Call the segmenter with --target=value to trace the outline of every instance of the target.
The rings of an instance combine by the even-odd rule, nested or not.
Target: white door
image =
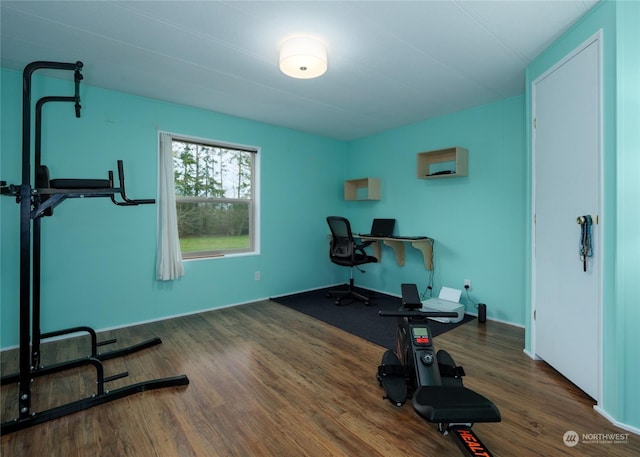
[[[552,366],[594,399],[599,400],[601,362],[601,304],[600,269],[602,257],[599,226],[596,222],[600,212],[601,117],[600,40],[599,35],[580,47],[533,83],[533,202],[534,218],[532,303],[533,307],[534,353]],[[577,217],[590,214],[593,218],[592,235],[592,256],[586,260],[586,272],[580,256],[581,227],[577,222]]]

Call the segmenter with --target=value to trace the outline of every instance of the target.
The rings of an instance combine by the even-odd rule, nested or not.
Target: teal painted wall
[[[368,231],[372,217],[392,217],[397,219],[396,232],[403,235],[427,235],[435,240],[434,295],[444,286],[462,289],[465,278],[472,281],[470,293],[472,301],[487,303],[488,317],[524,326],[524,313],[525,199],[524,97],[514,97],[502,101],[396,129],[350,143],[349,153],[349,178],[376,177],[381,178],[382,196],[381,201],[349,202],[344,211],[351,218],[355,231]],[[425,269],[420,252],[412,248],[406,249],[406,264],[402,268],[397,265],[391,248],[383,247],[381,264],[366,266],[366,274],[357,273],[356,283],[372,288],[399,294],[401,283],[417,283],[420,291],[426,291],[430,273]],[[416,153],[453,146],[463,147],[469,150],[468,176],[434,180],[416,179]],[[475,308],[463,293],[463,300],[468,312],[475,313]]]
[[[617,83],[616,107],[617,129],[616,203],[617,207],[615,286],[615,302],[618,309],[612,330],[615,339],[612,345],[614,354],[618,354],[611,365],[615,374],[611,381],[612,388],[608,390],[610,408],[621,421],[640,429],[640,394],[637,387],[637,381],[640,377],[640,333],[637,328],[640,317],[636,286],[640,277],[640,179],[640,2],[619,2],[616,9]],[[616,383],[622,387],[618,390],[614,387]]]
[[[640,375],[640,342],[636,327],[640,317],[636,295],[632,289],[640,276],[638,230],[640,215],[638,200],[640,193],[639,165],[638,112],[640,84],[639,57],[640,53],[640,2],[621,2],[605,1],[597,6],[528,66],[526,80],[527,126],[531,125],[531,83],[566,55],[600,30],[602,31],[603,83],[603,212],[602,216],[603,244],[603,376],[602,399],[597,408],[612,420],[636,429],[640,426],[640,394],[637,390],[637,380]],[[525,314],[527,334],[525,350],[531,351],[531,322],[530,281],[527,281],[526,310]],[[530,173],[531,149],[531,130],[527,128],[527,177]],[[527,185],[527,215],[531,210],[530,179]],[[527,276],[530,277],[531,255],[526,253]],[[527,229],[527,244],[531,239],[531,231]]]
[[[157,194],[157,130],[260,147],[261,251],[259,255],[190,261],[185,264],[186,275],[173,283],[155,281],[156,205],[117,207],[106,198],[69,200],[56,208],[54,216],[43,220],[42,307],[42,329],[47,331],[79,325],[87,325],[102,329],[256,300],[337,283],[341,280],[336,270],[324,267],[327,254],[325,215],[340,210],[346,143],[250,121],[92,87],[90,69],[81,87],[82,117],[76,120],[70,103],[48,103],[43,110],[43,163],[49,166],[52,178],[106,178],[108,169],[115,169],[117,159],[124,159],[128,195],[133,198],[154,198]],[[13,198],[2,197],[1,202],[1,347],[17,345],[19,207]],[[2,179],[10,183],[20,184],[22,81],[21,72],[2,69],[2,148],[1,169]],[[72,76],[69,81],[34,77],[33,102],[44,95],[73,95]],[[254,281],[254,271],[261,271],[261,281]]]
[[[347,281],[345,270],[326,262],[326,214],[344,214],[353,219],[356,230],[367,230],[372,216],[396,217],[401,234],[425,234],[436,239],[435,292],[443,285],[460,288],[464,278],[472,279],[472,299],[488,303],[490,317],[523,325],[522,290],[524,171],[524,99],[520,97],[412,125],[351,143],[342,142],[236,118],[92,87],[89,73],[81,88],[83,110],[81,119],[74,118],[71,103],[48,103],[43,110],[43,162],[49,166],[52,177],[102,178],[118,159],[124,159],[128,192],[132,198],[155,198],[157,185],[157,130],[261,147],[261,255],[186,262],[186,276],[174,282],[155,281],[156,205],[118,208],[107,199],[69,200],[56,208],[54,217],[43,219],[42,317],[43,331],[80,325],[103,329],[225,306]],[[11,198],[0,199],[2,239],[1,346],[6,347],[17,343],[19,206]],[[20,182],[22,77],[18,71],[2,70],[2,178],[14,184]],[[428,275],[419,252],[408,248],[405,268],[397,265],[390,250],[383,250],[383,263],[366,268],[371,272],[357,283],[396,295],[402,282],[415,282],[424,289]],[[452,145],[464,146],[470,150],[469,177],[435,181],[416,179],[416,153]],[[377,176],[382,179],[383,197],[380,202],[344,202],[342,198],[343,180],[356,176]],[[72,93],[71,81],[34,77],[32,101],[46,95]],[[254,281],[254,271],[261,271],[261,281]]]

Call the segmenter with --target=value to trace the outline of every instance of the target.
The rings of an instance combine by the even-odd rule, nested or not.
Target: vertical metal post
[[[41,318],[41,295],[40,291],[41,275],[41,235],[42,217],[53,214],[52,209],[33,216],[32,253],[32,292],[31,319],[32,323],[31,338],[31,351],[32,357],[31,362],[33,369],[39,369],[41,357],[41,328],[40,324]],[[76,102],[76,110],[79,110],[79,103],[78,86],[80,78],[76,77],[76,96],[49,96],[40,98],[36,104],[35,115],[34,160],[35,180],[34,185],[37,189],[41,185],[38,181],[39,168],[42,164],[42,111],[45,104],[49,102]],[[38,208],[42,202],[41,196],[35,195],[32,201],[33,207]]]
[[[20,302],[19,325],[19,364],[20,368],[19,379],[19,418],[23,419],[29,416],[31,408],[31,392],[30,377],[31,372],[30,329],[30,309],[31,301],[30,288],[31,282],[30,259],[31,250],[30,241],[30,235],[31,185],[27,182],[21,185],[20,190],[20,264]]]
[[[31,387],[30,383],[31,361],[30,339],[31,303],[31,173],[30,161],[31,151],[30,141],[31,137],[31,74],[36,68],[33,63],[24,68],[23,76],[22,163],[22,183],[20,187],[20,288],[19,339],[19,397],[18,402],[19,418],[23,419],[29,416],[31,408]]]
[[[20,419],[26,419],[31,413],[31,371],[33,367],[31,348],[31,334],[30,329],[32,317],[32,299],[31,290],[32,282],[31,259],[31,209],[33,205],[32,199],[31,174],[31,77],[34,71],[41,68],[46,68],[75,71],[75,81],[76,99],[79,99],[78,88],[81,79],[80,71],[83,63],[77,62],[72,64],[52,62],[36,61],[26,66],[23,72],[22,142],[22,183],[20,187],[20,296],[19,329],[19,393],[18,406]],[[79,116],[79,100],[76,100],[76,115]],[[39,300],[39,283],[37,292]],[[37,316],[39,321],[39,309]]]

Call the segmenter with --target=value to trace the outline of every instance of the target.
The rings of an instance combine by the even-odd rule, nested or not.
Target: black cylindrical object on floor
[[[481,324],[486,322],[486,304],[482,303],[478,304],[478,320]]]

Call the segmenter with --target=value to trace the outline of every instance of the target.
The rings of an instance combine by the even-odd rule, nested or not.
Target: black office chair
[[[336,297],[335,302],[336,305],[341,305],[342,298],[347,297],[363,301],[365,305],[370,305],[370,298],[359,293],[354,290],[353,268],[357,268],[360,265],[368,263],[374,263],[378,261],[376,257],[367,255],[363,249],[374,241],[356,243],[353,237],[349,221],[345,218],[336,216],[328,216],[327,220],[332,236],[330,244],[330,261],[338,265],[350,267],[350,279],[348,288],[340,290],[330,290],[327,294],[328,297]]]

